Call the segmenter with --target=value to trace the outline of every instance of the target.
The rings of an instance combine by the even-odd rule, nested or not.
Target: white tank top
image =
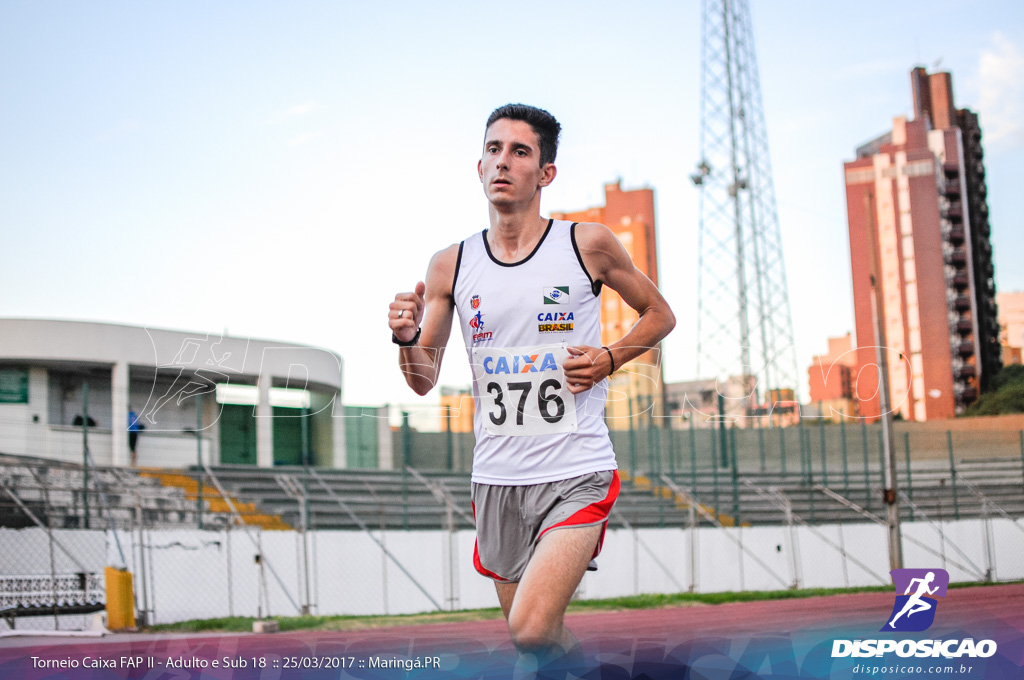
[[[552,220],[533,253],[517,263],[503,263],[493,257],[486,240],[486,230],[461,242],[452,292],[474,376],[473,393],[475,400],[473,482],[495,485],[522,485],[544,483],[618,468],[604,419],[607,379],[577,396],[567,392],[561,364],[570,356],[564,347],[578,345],[601,346],[600,283],[595,283],[585,268],[575,240],[575,223]]]

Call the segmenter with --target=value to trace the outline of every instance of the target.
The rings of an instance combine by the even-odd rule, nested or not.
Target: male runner
[[[608,375],[661,341],[674,328],[675,317],[654,284],[636,268],[616,236],[604,225],[549,220],[540,216],[541,191],[556,178],[555,161],[560,125],[546,110],[512,103],[495,110],[488,119],[478,174],[489,203],[490,228],[433,255],[425,280],[390,303],[389,322],[408,384],[421,396],[435,385],[456,308],[474,373],[476,443],[472,477],[477,543],[473,562],[480,573],[492,579],[514,643],[521,652],[535,654],[540,665],[565,653],[579,654],[576,640],[563,624],[564,612],[592,559],[599,553],[609,512],[618,494],[617,465],[603,417]],[[621,341],[601,347],[600,286],[612,287],[641,317]]]

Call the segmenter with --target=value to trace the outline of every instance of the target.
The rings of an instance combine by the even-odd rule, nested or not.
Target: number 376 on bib
[[[577,425],[575,397],[567,388],[561,364],[570,356],[565,345],[547,345],[536,347],[502,348],[476,348],[472,351],[474,379],[480,401],[479,406],[485,414],[483,424],[486,432],[493,435],[516,436],[555,434],[574,431]]]

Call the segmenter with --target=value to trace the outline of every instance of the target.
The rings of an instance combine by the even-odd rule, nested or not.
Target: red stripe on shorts
[[[486,569],[481,563],[479,555],[477,541],[474,539],[474,548],[473,563],[476,570],[483,575],[501,582],[508,582],[508,580]],[[475,503],[471,503],[472,512],[475,520]]]
[[[599,554],[602,546],[609,513],[619,494],[620,482],[617,471],[613,471],[613,476],[606,497],[600,501],[591,504],[581,509],[566,519],[544,530],[538,537],[538,542],[544,534],[553,529],[578,525],[588,525],[603,522],[601,535],[594,553],[594,558]]]

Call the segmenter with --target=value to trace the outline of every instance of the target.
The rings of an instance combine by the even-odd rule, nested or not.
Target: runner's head
[[[540,148],[540,155],[539,162],[542,167],[547,164],[555,161],[561,128],[560,124],[548,111],[535,107],[517,103],[504,105],[494,110],[489,117],[486,124],[485,130],[498,120],[506,119],[522,121],[530,125],[537,136]]]

